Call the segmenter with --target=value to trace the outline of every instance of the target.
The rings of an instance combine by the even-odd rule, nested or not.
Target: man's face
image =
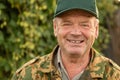
[[[53,25],[54,23],[54,33],[57,38],[59,46],[60,46],[61,50],[62,53],[65,54],[75,55],[79,57],[80,56],[84,55],[85,53],[89,53],[89,51],[92,46],[94,42],[95,38],[97,38],[98,34],[98,24],[97,19],[90,14],[84,11],[78,10],[70,10],[72,11],[68,11],[64,13],[55,19]]]

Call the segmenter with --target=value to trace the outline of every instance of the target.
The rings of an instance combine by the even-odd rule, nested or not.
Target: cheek
[[[91,44],[92,46],[94,42],[96,37],[96,31],[94,30],[89,34],[91,34],[90,37]]]
[[[59,27],[56,31],[56,37],[59,43],[60,42],[61,42],[64,35],[64,33]]]
[[[83,32],[84,37],[88,40],[93,41],[94,41],[94,40],[96,36],[96,34],[94,30],[88,30],[87,32],[87,30]]]
[[[62,45],[64,42],[65,36],[65,32],[63,31],[64,30],[58,29],[56,33],[57,33],[56,37],[59,45]]]
[[[97,29],[94,27],[95,28],[91,28],[90,33],[92,35],[96,37],[97,33]]]
[[[63,28],[59,28],[56,30],[57,36],[61,36],[62,37],[67,35],[68,32],[69,31]]]

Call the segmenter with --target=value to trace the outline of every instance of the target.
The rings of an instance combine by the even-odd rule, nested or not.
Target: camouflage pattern
[[[53,52],[49,54],[42,57],[37,57],[34,59],[30,61],[24,65],[19,69],[16,72],[12,78],[12,80],[62,80],[61,77],[60,73],[54,65],[53,63],[54,59],[54,55],[56,55],[58,47],[58,45],[53,51]],[[92,49],[91,59],[89,64],[88,66],[82,75],[80,79],[81,80],[120,80],[120,67],[111,60],[103,56],[96,51],[97,50]]]

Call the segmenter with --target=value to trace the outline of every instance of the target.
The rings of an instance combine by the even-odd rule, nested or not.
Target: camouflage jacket
[[[56,55],[58,49],[58,45],[51,53],[41,57],[37,57],[34,59],[30,61],[25,64],[19,69],[16,72],[12,78],[12,80],[62,80],[61,77],[60,73],[56,67],[55,67],[53,63],[54,59],[54,55]],[[92,54],[90,62],[88,66],[82,75],[80,80],[120,80],[120,67],[111,60],[103,56],[96,51],[97,50],[92,49]]]

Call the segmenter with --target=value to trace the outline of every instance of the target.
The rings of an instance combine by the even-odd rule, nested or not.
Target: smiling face
[[[59,46],[60,46],[61,50],[61,51],[63,54],[72,55],[76,55],[78,57],[83,55],[87,53],[89,54],[90,49],[92,46],[94,42],[95,38],[97,38],[98,34],[98,22],[96,18],[90,14],[84,11],[80,10],[72,10],[61,14],[61,15],[55,18],[53,22],[54,28],[54,33],[57,38]]]

